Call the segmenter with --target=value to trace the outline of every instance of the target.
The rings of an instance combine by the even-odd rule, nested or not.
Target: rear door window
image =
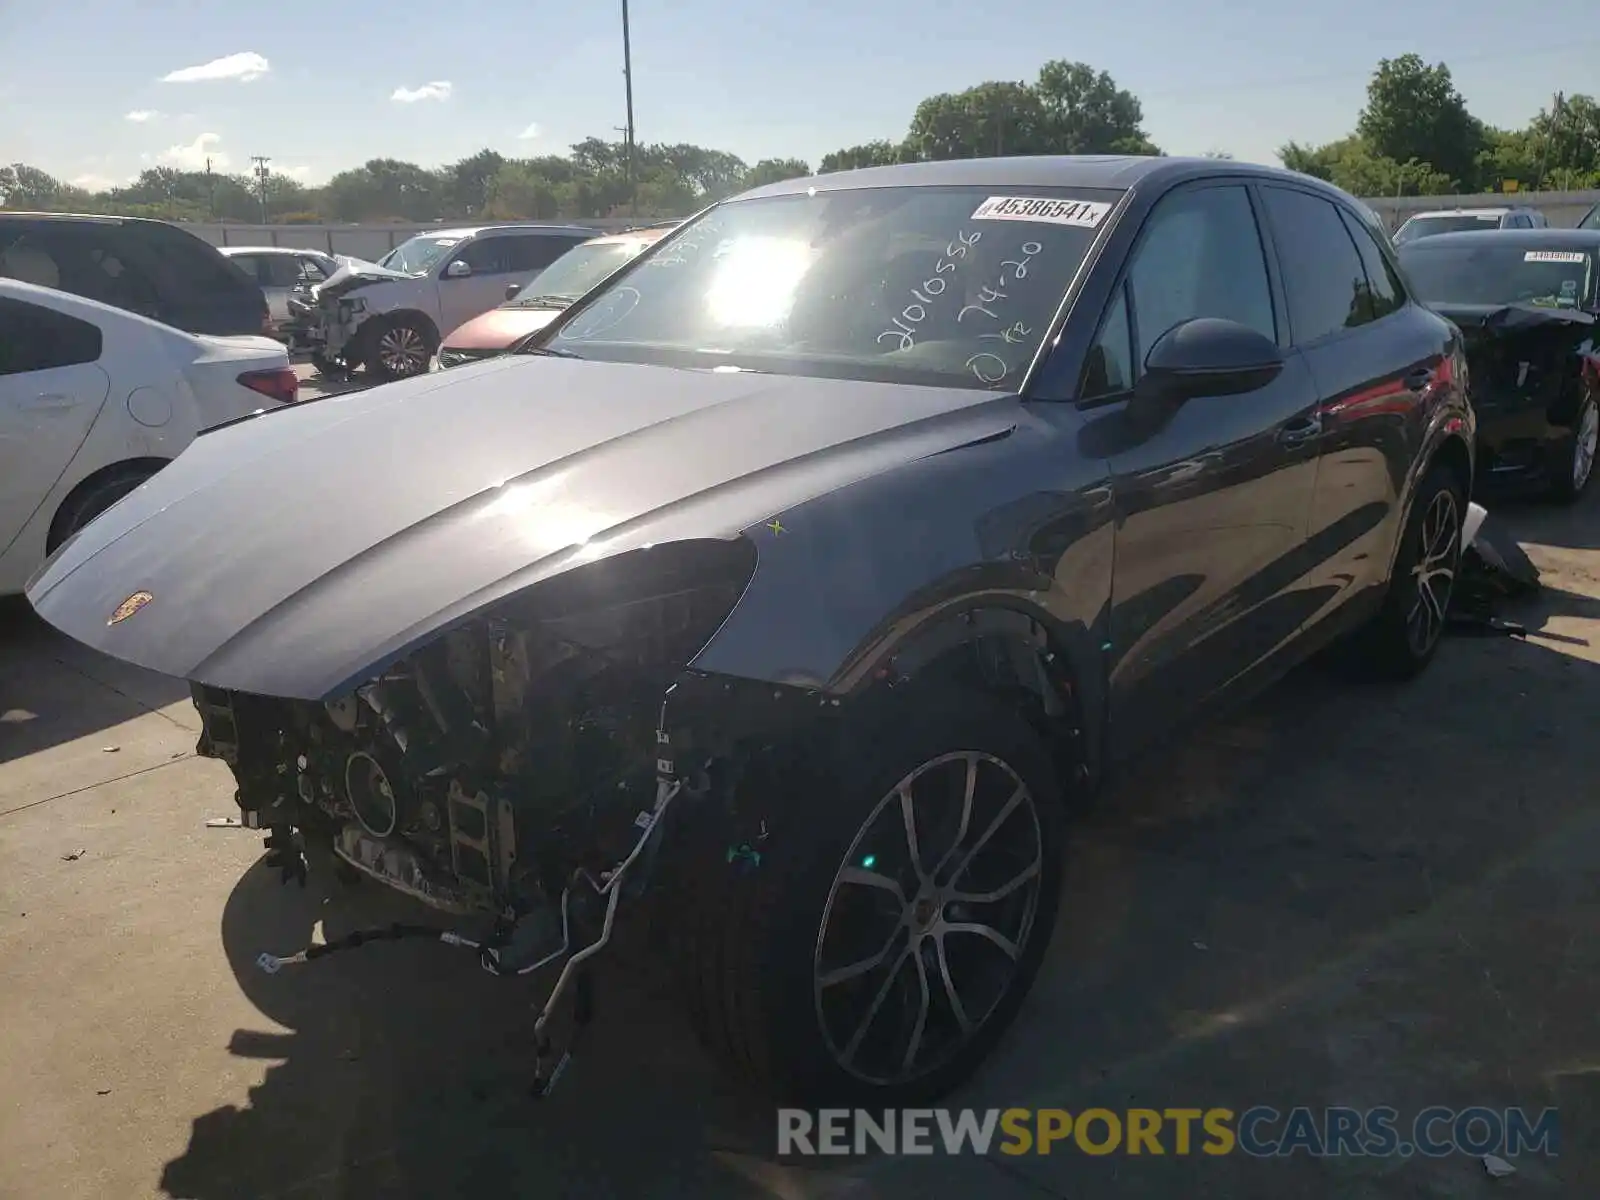
[[[15,375],[97,362],[104,345],[101,331],[96,325],[42,306],[8,298],[0,300],[0,376]]]
[[[1283,267],[1294,344],[1303,345],[1374,320],[1374,307],[1362,258],[1334,203],[1302,191],[1267,185],[1261,190]]]
[[[1365,270],[1371,319],[1380,319],[1404,305],[1405,290],[1396,270],[1383,253],[1370,229],[1351,213],[1341,210],[1340,214],[1355,245]]]
[[[589,238],[547,234],[521,236],[509,239],[511,243],[509,254],[510,272],[542,271],[573,247],[582,243]]]
[[[263,257],[258,278],[262,286],[278,288],[294,288],[301,280],[301,272],[299,262],[295,256],[287,254],[274,254]]]

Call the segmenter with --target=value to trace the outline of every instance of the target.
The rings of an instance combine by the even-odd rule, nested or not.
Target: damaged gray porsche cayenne
[[[1370,216],[1346,194],[1304,176],[1217,160],[1046,157],[914,164],[782,182],[709,207],[573,306],[517,354],[220,426],[58,550],[27,588],[45,620],[107,654],[189,681],[205,727],[198,751],[231,767],[244,826],[265,830],[271,863],[303,884],[308,868],[381,881],[456,919],[376,931],[468,945],[486,970],[548,985],[533,1048],[541,1089],[553,1083],[597,1001],[591,966],[621,920],[646,915],[670,947],[695,1027],[722,1061],[780,1098],[896,1106],[943,1095],[973,1072],[1018,1012],[1055,926],[1067,822],[1109,769],[1332,643],[1389,676],[1414,675],[1436,651],[1459,560],[1475,433],[1458,331],[1413,300]],[[335,946],[260,959],[272,971]]]

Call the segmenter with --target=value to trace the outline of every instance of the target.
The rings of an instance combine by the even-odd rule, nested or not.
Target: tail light
[[[281,368],[247,372],[237,376],[237,382],[243,386],[283,404],[291,404],[297,401],[299,379],[291,368]]]

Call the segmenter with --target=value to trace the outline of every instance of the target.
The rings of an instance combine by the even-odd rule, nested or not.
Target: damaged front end
[[[443,913],[488,919],[488,936],[446,935],[444,940],[477,948],[485,968],[499,975],[523,975],[560,960],[574,967],[606,943],[623,887],[635,896],[646,887],[666,810],[682,788],[662,719],[663,698],[731,611],[755,570],[755,550],[747,539],[686,541],[628,553],[549,579],[416,650],[350,692],[323,702],[275,698],[194,685],[194,699],[204,723],[198,753],[225,762],[234,774],[243,826],[266,830],[270,863],[303,885],[312,863],[329,854],[342,874],[370,877]],[[285,958],[262,955],[264,970],[320,955],[315,949]],[[568,981],[564,971],[540,1027]]]
[[[1437,305],[1436,309],[1461,328],[1470,372],[1472,400],[1478,419],[1481,470],[1487,477],[1504,482],[1544,480],[1552,467],[1551,450],[1572,434],[1585,397],[1600,390],[1600,345],[1597,341],[1595,317],[1578,309],[1523,305],[1477,306]]]
[[[362,260],[350,259],[325,282],[312,288],[305,298],[290,298],[291,315],[303,320],[305,340],[313,352],[335,362],[345,362],[347,349],[372,311],[369,297],[361,293],[377,284],[399,282],[416,283],[413,277]]]

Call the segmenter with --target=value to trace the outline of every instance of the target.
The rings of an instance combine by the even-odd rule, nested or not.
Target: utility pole
[[[271,159],[265,156],[251,156],[253,170],[257,183],[262,225],[268,225],[268,210],[267,187],[270,175],[269,166]]]
[[[631,69],[631,49],[628,0],[621,0],[626,104],[626,140],[625,144],[627,181],[631,215],[637,217],[637,190],[635,172],[635,131]]]
[[[206,160],[205,171],[208,196],[208,215],[213,222],[216,218],[215,195],[215,178],[213,174],[212,159],[208,156]]]
[[[1535,191],[1540,190],[1549,156],[1550,145],[1552,141],[1564,107],[1564,93],[1558,91],[1554,97],[1549,122],[1541,151],[1541,156],[1534,187]]]

